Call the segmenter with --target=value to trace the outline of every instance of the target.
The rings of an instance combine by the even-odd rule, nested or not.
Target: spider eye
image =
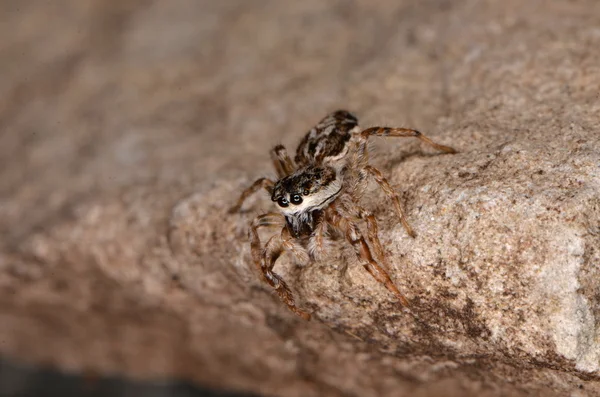
[[[302,197],[298,194],[294,194],[291,198],[291,202],[296,205],[302,203]]]
[[[288,207],[289,204],[287,199],[284,197],[280,197],[282,198],[278,199],[278,205],[281,207]]]
[[[308,189],[304,189],[303,193],[301,193],[305,196],[309,195],[310,193]]]

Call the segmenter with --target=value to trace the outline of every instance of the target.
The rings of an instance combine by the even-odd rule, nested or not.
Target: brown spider
[[[402,128],[374,127],[362,130],[358,126],[358,119],[348,111],[340,110],[328,115],[309,131],[297,148],[294,164],[283,145],[277,145],[270,152],[279,181],[275,182],[267,178],[260,178],[242,193],[236,205],[229,210],[233,213],[239,211],[245,200],[251,195],[262,188],[268,191],[272,200],[278,204],[280,213],[270,212],[257,216],[251,223],[249,234],[253,261],[263,275],[266,282],[275,289],[282,301],[295,313],[306,320],[310,319],[310,314],[297,307],[290,289],[281,277],[273,272],[274,263],[286,248],[301,258],[308,259],[307,250],[312,260],[321,254],[328,229],[342,233],[355,250],[358,257],[367,271],[397,297],[403,305],[408,306],[408,302],[393,283],[385,270],[373,257],[371,248],[379,262],[385,263],[384,251],[378,237],[378,228],[375,216],[358,204],[370,176],[374,179],[393,203],[403,225],[409,235],[415,238],[415,233],[407,221],[399,201],[399,197],[379,170],[368,164],[367,142],[370,136],[414,137],[435,148],[447,153],[456,153],[453,148],[435,143],[417,130]],[[271,237],[263,247],[260,241],[258,231],[260,227],[282,226],[281,232]],[[357,221],[365,221],[367,230],[367,240],[361,235]]]

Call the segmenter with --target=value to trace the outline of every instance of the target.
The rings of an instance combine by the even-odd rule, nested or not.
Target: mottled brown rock
[[[188,1],[103,1],[2,3],[0,12],[0,355],[75,371],[117,373],[138,377],[183,377],[205,385],[287,396],[410,396],[600,395],[600,3],[594,0],[566,2],[396,1],[366,2]],[[411,140],[377,140],[373,161],[399,190],[417,239],[408,237],[382,193],[373,187],[365,201],[380,221],[380,236],[390,257],[390,275],[412,304],[407,311],[362,269],[345,244],[334,245],[327,260],[302,268],[287,254],[277,265],[303,307],[314,313],[311,323],[297,319],[257,277],[250,260],[246,229],[250,218],[273,205],[266,196],[251,200],[239,216],[226,213],[242,189],[259,176],[273,176],[267,150],[280,142],[293,149],[306,131],[329,111],[339,108],[355,111],[364,127],[382,124],[418,128],[437,141],[460,149],[456,155],[439,155]]]

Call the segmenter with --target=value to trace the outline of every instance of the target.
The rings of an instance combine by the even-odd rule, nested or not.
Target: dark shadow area
[[[186,382],[176,381],[134,381],[119,377],[97,377],[68,374],[55,370],[44,368],[36,368],[0,358],[0,397],[78,397],[82,396],[89,397],[189,397],[260,397],[255,394],[239,393],[215,390],[192,385]]]

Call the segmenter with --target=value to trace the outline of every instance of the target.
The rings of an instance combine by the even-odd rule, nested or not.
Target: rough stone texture
[[[0,354],[73,371],[121,373],[137,377],[183,377],[210,386],[287,396],[399,396],[600,395],[600,2],[486,1],[306,1],[302,2],[185,0],[157,2],[99,0],[74,2],[6,1],[0,7]],[[242,188],[261,175],[272,175],[267,150],[279,141],[293,148],[305,132],[327,112],[340,107],[356,111],[364,127],[379,124],[412,126],[461,151],[455,155],[438,155],[410,140],[378,141],[374,162],[400,191],[417,239],[408,238],[381,192],[372,188],[366,201],[380,221],[380,236],[390,255],[390,274],[412,303],[411,311],[401,309],[391,296],[365,273],[344,244],[335,246],[328,260],[302,268],[286,255],[277,270],[289,280],[300,303],[315,314],[309,323],[294,317],[257,278],[250,261],[245,229],[252,216],[270,207],[269,200],[258,197],[238,216],[224,214]]]

